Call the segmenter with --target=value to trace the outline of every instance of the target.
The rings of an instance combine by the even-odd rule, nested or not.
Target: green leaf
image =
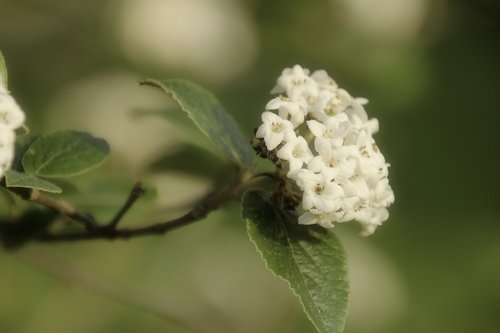
[[[22,164],[26,172],[34,176],[47,177],[68,177],[78,175],[97,167],[103,162],[109,153],[109,147],[105,140],[94,137],[88,133],[73,131],[61,131],[41,136],[34,141],[24,155],[22,159]]]
[[[0,52],[0,85],[3,85],[5,89],[7,89],[8,83],[8,78],[7,69],[4,56],[3,55],[1,51]]]
[[[298,225],[296,213],[280,209],[270,202],[265,195],[257,192],[247,192],[244,197],[242,203],[243,208],[242,215],[246,223],[249,236],[268,267],[274,274],[286,281],[300,300],[306,313],[318,331],[322,333],[339,333],[343,331],[348,301],[348,284],[346,264],[346,257],[342,246],[338,239],[332,232],[316,225],[308,226]]]
[[[31,134],[26,134],[24,135],[17,135],[15,142],[15,155],[11,167],[11,169],[19,171],[23,171],[22,162],[22,158],[31,145],[39,136]]]
[[[249,142],[241,132],[233,118],[224,110],[220,103],[213,94],[201,87],[188,81],[176,79],[168,80],[159,80],[149,79],[140,83],[160,88],[174,99],[188,115],[197,126],[208,138],[214,142],[221,151],[229,160],[242,167],[249,168],[252,164],[254,155],[251,149]]]
[[[5,174],[6,186],[13,188],[29,188],[51,193],[61,193],[62,189],[56,185],[51,182],[35,177],[35,176],[13,170],[8,170]]]

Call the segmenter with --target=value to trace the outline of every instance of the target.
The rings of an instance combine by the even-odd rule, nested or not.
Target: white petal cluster
[[[388,218],[387,207],[394,202],[394,195],[388,181],[388,165],[375,142],[372,135],[378,131],[378,119],[369,119],[364,107],[368,101],[363,98],[353,98],[346,90],[339,88],[335,81],[323,70],[314,71],[311,75],[308,69],[296,65],[283,71],[271,93],[280,94],[268,102],[262,116],[262,123],[256,133],[256,137],[263,140],[268,151],[274,151],[284,167],[288,176],[302,192],[302,214],[299,218],[299,224],[317,224],[330,229],[335,223],[356,220],[362,224],[364,234],[369,235]]]
[[[4,176],[5,171],[9,169],[13,160],[15,148],[15,130],[23,125],[25,120],[25,115],[24,113],[15,100],[9,93],[0,80],[0,179]]]

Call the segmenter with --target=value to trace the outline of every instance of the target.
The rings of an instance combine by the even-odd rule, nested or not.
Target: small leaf
[[[109,147],[105,140],[94,137],[88,133],[73,131],[61,131],[41,136],[34,141],[24,155],[22,159],[22,163],[25,171],[32,175],[43,177],[68,177],[78,175],[97,167],[103,162],[109,153]]]
[[[293,212],[280,209],[271,203],[263,194],[256,192],[247,192],[242,201],[243,210],[242,215],[246,223],[249,236],[264,260],[268,269],[287,282],[299,299],[308,317],[320,333],[339,333],[343,331],[348,301],[348,285],[345,254],[342,246],[337,237],[331,232],[317,225],[310,226],[298,225],[296,216]]]
[[[203,88],[188,81],[182,80],[157,80],[149,79],[140,83],[142,84],[157,87],[163,90],[175,100],[188,115],[197,126],[209,139],[213,141],[225,156],[231,161],[244,168],[248,168],[252,165],[254,155],[251,149],[249,142],[241,132],[233,118],[223,109],[220,103],[213,94]]]
[[[13,170],[8,170],[5,174],[6,186],[13,188],[29,188],[51,193],[61,193],[62,189],[56,185],[51,182],[35,177],[35,176]]]
[[[6,90],[8,87],[8,78],[7,69],[4,56],[3,55],[1,51],[0,52],[0,86],[3,86]]]

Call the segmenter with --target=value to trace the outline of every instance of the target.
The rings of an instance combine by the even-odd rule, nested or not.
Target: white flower
[[[314,172],[323,172],[330,176],[330,178],[340,181],[348,179],[353,176],[356,170],[357,162],[355,158],[355,148],[346,146],[342,146],[334,149],[326,145],[324,145],[318,149],[319,155],[318,155],[311,159],[307,166],[308,169]]]
[[[322,145],[327,144],[331,145],[333,147],[340,147],[343,143],[344,136],[345,138],[350,130],[351,126],[346,115],[344,114],[339,114],[338,116],[329,118],[324,123],[314,120],[307,121],[307,125],[311,132],[314,134],[315,138],[314,144],[317,151]]]
[[[14,151],[15,135],[14,131],[8,127],[0,123],[0,178],[2,178],[6,170],[10,168],[14,155]]]
[[[363,98],[354,98],[346,90],[339,88],[336,82],[323,70],[315,71],[310,75],[308,70],[298,65],[283,70],[272,92],[282,94],[267,103],[266,110],[262,115],[263,122],[257,130],[256,137],[264,139],[267,149],[272,150],[278,147],[276,156],[279,160],[289,162],[278,164],[290,179],[302,192],[302,211],[297,222],[305,225],[316,224],[330,229],[337,223],[355,220],[362,224],[364,235],[370,234],[388,218],[387,207],[394,203],[394,194],[388,180],[388,164],[376,144],[373,135],[379,128],[378,120],[374,118],[370,119],[364,108],[369,101]]]
[[[351,217],[346,219],[345,217],[347,213],[353,211],[353,207],[355,203],[356,198],[343,198],[335,201],[335,206],[333,210],[327,212],[323,212],[319,210],[314,208],[310,209],[298,218],[298,223],[303,225],[318,224],[323,227],[328,228],[334,228],[334,222],[346,222],[353,219]]]
[[[378,182],[371,192],[371,196],[372,206],[377,208],[386,207],[390,205],[395,202],[394,194],[390,185],[387,178],[385,178]]]
[[[294,137],[289,137],[284,145],[277,153],[277,157],[281,159],[289,162],[289,166],[290,172],[301,168],[304,163],[308,163],[312,158],[313,156],[311,151],[306,140],[301,136],[292,136]]]
[[[304,122],[305,117],[306,113],[306,109],[304,105],[298,101],[293,101],[285,96],[279,96],[269,101],[265,108],[268,110],[278,110],[279,116],[284,119],[288,119],[288,116],[290,116],[290,120],[294,127],[294,128],[298,126]]]
[[[0,179],[2,178],[6,170],[10,169],[12,161],[14,156],[14,152],[11,150],[6,150],[1,152],[0,153]]]
[[[320,173],[318,174],[304,168],[297,176],[297,184],[303,191],[302,209],[307,210],[314,208],[319,212],[331,212],[339,205],[338,201],[344,194],[343,189],[337,184],[331,181],[330,177],[325,173]]]
[[[362,129],[367,129],[372,134],[378,133],[379,127],[378,120],[375,118],[369,119],[367,114],[363,106],[363,105],[367,103],[367,99],[354,99],[352,104],[345,110],[345,114],[347,114],[350,122],[355,128]]]
[[[359,152],[359,156],[357,160],[357,164],[358,173],[362,175],[367,179],[373,178],[378,181],[388,176],[388,168],[389,164],[387,164],[383,155],[378,148],[378,147],[372,137],[366,132],[362,131],[359,137],[358,142],[357,148]]]
[[[24,123],[25,117],[24,113],[16,102],[13,97],[9,95],[6,91],[0,91],[0,124],[2,124],[13,130],[18,128]]]
[[[265,142],[266,146],[269,151],[274,149],[286,138],[295,135],[293,130],[293,126],[291,122],[287,120],[282,118],[271,112],[262,112],[262,118],[263,124],[259,127],[256,133],[256,138],[263,138]]]
[[[367,236],[373,233],[377,227],[381,225],[385,221],[388,219],[389,215],[387,208],[380,208],[368,207],[363,209],[356,213],[355,219],[362,224],[363,228],[362,235]]]
[[[333,110],[324,112],[328,115],[333,114],[337,114],[344,111],[348,107],[352,104],[354,100],[353,98],[346,90],[342,89],[339,89],[335,91],[335,96],[330,100],[329,107]]]
[[[344,182],[343,185],[347,192],[355,196],[360,200],[357,201],[365,201],[369,200],[370,192],[370,188],[365,178],[357,174],[356,174],[349,179],[349,180]]]
[[[326,117],[324,111],[332,97],[334,96],[334,92],[327,90],[321,90],[315,95],[311,95],[306,97],[307,105],[308,103],[307,112],[313,117],[319,120],[324,120]]]
[[[326,95],[327,99],[323,104],[321,109],[317,109],[312,112],[312,115],[317,119],[321,121],[326,121],[330,117],[335,116],[340,114],[349,108],[352,104],[354,100],[344,89],[338,89],[331,91],[333,90],[322,90],[322,92],[326,92],[325,97]]]
[[[14,145],[15,139],[15,133],[8,127],[6,125],[0,124],[0,154],[1,154],[6,151],[11,150],[13,145]]]
[[[332,212],[322,213],[315,210],[311,210],[304,213],[298,219],[298,223],[304,225],[308,225],[317,224],[325,228],[332,228],[335,226],[332,222],[338,219],[338,213]]]
[[[309,70],[303,68],[299,65],[296,65],[292,68],[288,68],[284,69],[281,75],[277,80],[277,84],[271,92],[272,94],[281,93],[286,93],[288,97],[294,99],[305,92],[309,90],[313,90],[318,89],[313,79],[309,78]]]
[[[15,130],[23,125],[25,118],[24,113],[14,99],[0,82],[0,180],[4,175],[6,170],[10,168],[14,158],[15,148]]]
[[[333,92],[334,91],[338,89],[338,87],[336,83],[328,74],[325,70],[316,70],[311,74],[311,78],[318,84],[319,89],[324,90],[329,90]]]

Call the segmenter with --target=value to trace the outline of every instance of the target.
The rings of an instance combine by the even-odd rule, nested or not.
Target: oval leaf
[[[80,174],[92,169],[101,164],[109,153],[109,147],[105,140],[94,137],[88,133],[73,131],[62,131],[41,136],[32,143],[22,158],[22,164],[26,172],[34,176],[47,177],[68,177]]]
[[[29,188],[51,193],[61,193],[62,189],[56,185],[51,182],[47,181],[25,173],[19,172],[12,170],[8,170],[5,174],[6,186],[14,188]]]
[[[223,109],[220,103],[213,94],[201,87],[188,81],[176,79],[168,80],[157,80],[149,79],[140,83],[142,84],[157,87],[163,90],[175,100],[188,115],[197,126],[209,139],[213,141],[225,156],[234,163],[244,168],[249,168],[252,163],[254,154],[251,149],[249,142],[241,132],[233,118]]]
[[[280,209],[271,203],[263,194],[256,192],[247,192],[242,201],[243,208],[242,214],[247,226],[249,236],[268,267],[274,274],[286,281],[294,292],[298,296],[306,314],[320,333],[339,333],[343,331],[348,301],[348,284],[345,253],[341,244],[336,236],[331,232],[317,225],[305,226],[298,224],[296,215],[292,212]]]

